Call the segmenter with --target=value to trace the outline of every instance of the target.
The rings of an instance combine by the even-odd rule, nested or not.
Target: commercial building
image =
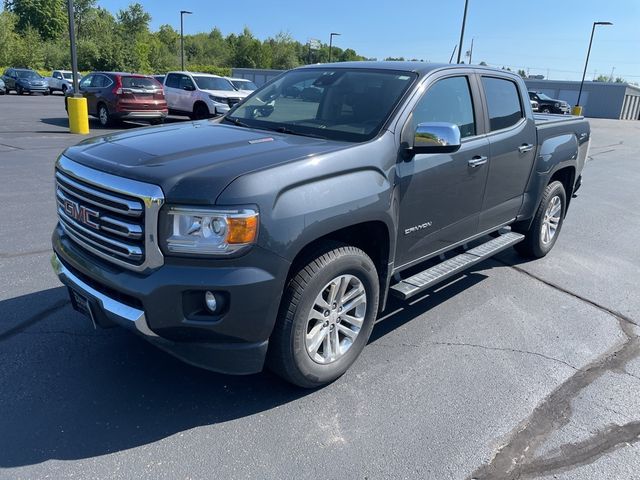
[[[586,117],[632,120],[640,120],[640,87],[624,83],[596,82],[586,81],[584,85],[580,102],[583,107],[583,113]],[[550,97],[566,101],[571,105],[576,105],[580,86],[580,81],[565,81],[526,79],[525,82],[530,90],[544,93]]]
[[[260,87],[283,72],[285,70],[263,69],[241,68],[232,68],[232,78],[242,78],[247,79],[251,81]]]

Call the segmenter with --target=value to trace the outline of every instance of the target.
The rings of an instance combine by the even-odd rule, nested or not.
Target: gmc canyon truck
[[[581,117],[533,116],[525,84],[517,74],[476,66],[391,62],[360,62],[308,66],[288,71],[261,88],[221,118],[139,129],[89,139],[63,152],[55,166],[58,224],[53,234],[53,268],[69,291],[72,305],[99,326],[124,325],[187,363],[224,373],[249,374],[261,371],[265,365],[290,382],[305,387],[319,387],[341,376],[361,353],[390,294],[405,300],[511,246],[529,257],[543,257],[554,247],[570,203],[579,187],[590,139],[590,125]],[[314,101],[283,95],[289,90],[318,89]]]

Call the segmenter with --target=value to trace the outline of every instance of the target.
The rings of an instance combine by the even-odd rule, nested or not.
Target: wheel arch
[[[287,282],[305,265],[321,252],[329,245],[343,244],[353,246],[360,249],[370,257],[374,264],[378,274],[380,289],[380,296],[379,311],[383,310],[386,302],[388,282],[390,271],[389,265],[391,246],[391,233],[387,224],[380,220],[371,220],[341,228],[327,233],[308,242],[298,251],[291,264],[287,277]]]

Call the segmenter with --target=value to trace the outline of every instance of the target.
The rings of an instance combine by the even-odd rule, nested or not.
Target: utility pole
[[[193,12],[182,10],[180,12],[180,28],[181,50],[181,70],[183,71],[185,70],[184,55],[184,44],[183,23],[183,17],[185,14],[189,15]]]
[[[608,81],[613,82],[614,80],[614,75],[615,67],[612,67],[611,75],[610,76],[610,80]]]
[[[469,52],[468,50],[466,57],[467,55],[469,59],[468,63],[471,64],[472,62],[472,58],[474,42],[474,38],[472,38],[471,46]]]
[[[468,0],[465,0],[465,6],[464,10],[462,26],[461,28],[459,45],[457,59],[457,63],[460,64],[461,62],[461,56],[462,48],[464,37],[464,33],[466,21],[468,6]]]

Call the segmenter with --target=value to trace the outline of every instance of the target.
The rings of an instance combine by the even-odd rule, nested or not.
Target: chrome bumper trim
[[[134,329],[146,336],[153,337],[159,337],[149,328],[144,311],[126,305],[98,291],[80,279],[64,266],[56,254],[54,253],[51,259],[51,263],[54,271],[62,283],[77,291],[79,293],[90,298],[98,303],[107,317],[115,323],[126,328]]]

